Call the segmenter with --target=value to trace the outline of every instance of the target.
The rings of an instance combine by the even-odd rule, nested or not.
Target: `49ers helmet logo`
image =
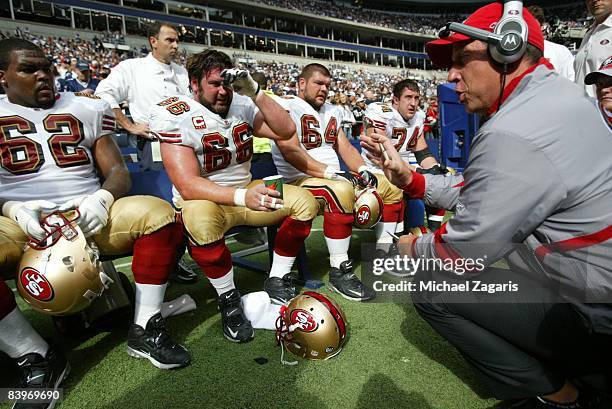
[[[357,223],[361,225],[364,225],[368,223],[371,217],[371,213],[370,209],[367,205],[363,205],[358,209],[357,214]]]
[[[32,268],[24,268],[21,272],[19,277],[22,287],[34,298],[40,301],[50,301],[54,296],[54,292],[52,286],[46,278],[36,270]]]
[[[317,329],[318,325],[314,318],[312,314],[307,311],[300,309],[296,309],[291,311],[290,320],[291,325],[295,324],[299,325],[299,329],[304,332],[312,332]]]

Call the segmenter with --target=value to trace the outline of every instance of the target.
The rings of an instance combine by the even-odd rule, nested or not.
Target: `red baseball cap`
[[[441,68],[449,68],[452,64],[452,44],[471,41],[473,40],[466,35],[454,32],[453,34],[447,37],[431,41],[426,44],[426,50],[430,58],[435,65]],[[477,10],[466,19],[463,24],[488,31],[493,32],[495,27],[502,15],[503,11],[503,6],[501,2],[495,2],[482,7]],[[544,49],[544,40],[539,23],[527,9],[523,8],[522,14],[528,29],[528,43],[543,51]]]

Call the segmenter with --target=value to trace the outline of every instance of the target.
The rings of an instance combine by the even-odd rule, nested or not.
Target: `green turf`
[[[458,353],[429,328],[410,304],[355,303],[331,293],[345,311],[350,327],[350,338],[344,350],[335,358],[323,362],[301,360],[297,366],[283,366],[280,362],[280,348],[275,346],[274,334],[270,331],[258,330],[254,341],[247,344],[233,344],[223,338],[213,290],[208,282],[202,280],[194,286],[172,284],[167,293],[167,300],[187,292],[199,303],[196,311],[168,319],[168,327],[174,338],[184,344],[192,353],[192,364],[184,369],[168,371],[158,370],[147,361],[130,358],[125,351],[126,323],[112,332],[101,333],[83,340],[62,339],[60,343],[72,365],[72,372],[64,385],[65,399],[58,408],[267,408],[381,408],[440,409],[491,408],[496,401],[487,398],[473,369],[468,366]],[[316,277],[326,281],[327,254],[321,230],[313,232],[308,240],[309,263]],[[43,335],[58,341],[58,336],[49,318],[31,311],[20,301],[20,305],[29,319]],[[243,293],[260,290],[263,278],[260,274],[236,269],[236,283]],[[351,256],[358,260],[360,256],[360,241],[374,241],[373,232],[361,231],[353,235]],[[13,374],[4,360],[0,377],[3,385]],[[268,358],[268,363],[260,365],[253,360],[259,357]],[[265,261],[267,256],[261,253],[251,259]],[[321,218],[317,218],[314,228],[321,229]],[[118,269],[127,272],[129,268]]]

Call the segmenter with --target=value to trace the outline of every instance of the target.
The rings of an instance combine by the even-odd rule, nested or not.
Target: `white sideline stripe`
[[[131,266],[132,263],[130,262],[127,263],[115,264],[115,268],[119,268]],[[324,230],[320,228],[314,228],[310,230],[312,231],[310,232],[320,232]],[[235,242],[235,240],[231,239],[226,241],[227,244],[231,244]]]

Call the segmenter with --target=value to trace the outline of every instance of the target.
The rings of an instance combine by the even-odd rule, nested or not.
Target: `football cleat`
[[[132,324],[129,330],[128,335],[127,351],[130,356],[138,358],[146,358],[155,366],[160,369],[170,369],[183,367],[188,365],[191,359],[190,355],[186,348],[174,342],[167,333],[164,320],[159,312],[151,317],[144,328],[136,324]]]
[[[242,231],[234,236],[235,240],[242,244],[247,244],[253,246],[258,246],[267,243],[267,234],[265,229],[261,227],[257,228]]]
[[[341,263],[340,268],[331,268],[329,275],[329,286],[331,290],[340,293],[344,298],[355,301],[366,301],[375,298],[376,294],[373,290],[365,286],[352,271],[352,260],[348,260]]]
[[[182,284],[192,284],[198,282],[198,275],[188,263],[181,258],[178,262],[176,266],[175,270],[170,276],[170,280],[177,283]]]
[[[241,296],[238,290],[234,289],[220,295],[218,301],[222,319],[223,332],[225,337],[232,342],[243,343],[251,341],[254,337],[254,331],[249,320],[246,317],[242,308]]]
[[[272,303],[280,305],[285,304],[297,295],[296,287],[292,283],[291,276],[288,274],[281,278],[277,277],[269,277],[264,282],[264,289],[270,297]]]
[[[45,358],[37,353],[30,353],[14,359],[21,374],[21,388],[34,388],[57,389],[70,371],[70,367],[64,356],[50,347]],[[50,409],[54,407],[58,400],[51,400],[50,402],[36,403],[16,402],[12,409],[24,409],[28,408],[35,409]]]

